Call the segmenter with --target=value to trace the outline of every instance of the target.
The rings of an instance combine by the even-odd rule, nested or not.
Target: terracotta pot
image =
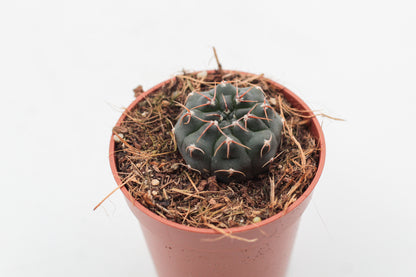
[[[254,243],[226,237],[211,229],[190,227],[169,221],[153,213],[132,198],[125,187],[121,189],[131,210],[139,221],[159,277],[230,277],[237,276],[242,277],[247,276],[276,277],[285,275],[301,216],[310,201],[312,192],[316,185],[323,169],[325,157],[325,144],[322,130],[317,119],[313,117],[310,129],[319,142],[321,151],[319,164],[317,172],[312,182],[302,196],[289,207],[285,213],[281,212],[259,223],[230,229],[226,231],[238,237],[249,239],[257,239]],[[310,110],[308,106],[297,96],[292,92],[278,83],[269,80],[271,84],[282,90],[287,100],[292,103],[295,107],[306,110]],[[110,148],[110,162],[112,171],[117,184],[122,185],[117,172],[114,154],[115,143],[111,137]],[[128,108],[130,110],[147,95],[157,90],[171,80],[167,80],[138,96]],[[124,113],[117,122],[117,126],[121,124],[125,117]]]

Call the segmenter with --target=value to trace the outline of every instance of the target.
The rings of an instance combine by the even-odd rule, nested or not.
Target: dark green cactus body
[[[259,173],[266,171],[270,163],[275,157],[280,141],[282,125],[282,120],[273,109],[265,98],[263,91],[259,87],[237,88],[230,84],[222,83],[211,90],[203,92],[194,92],[190,93],[180,117],[174,128],[175,135],[179,151],[189,166],[203,173],[215,174],[221,181],[227,182],[255,177]]]

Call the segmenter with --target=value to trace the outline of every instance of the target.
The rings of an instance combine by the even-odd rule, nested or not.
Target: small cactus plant
[[[218,179],[224,182],[237,181],[252,178],[262,172],[266,171],[270,163],[275,157],[280,142],[282,125],[281,119],[267,101],[261,88],[256,86],[243,88],[239,88],[227,83],[223,82],[211,90],[203,92],[194,91],[189,94],[180,116],[174,128],[175,136],[179,151],[190,168],[196,169],[202,173],[216,175]]]

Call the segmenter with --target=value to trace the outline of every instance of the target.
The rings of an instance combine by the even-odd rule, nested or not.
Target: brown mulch
[[[169,220],[189,226],[204,228],[227,228],[247,225],[267,218],[287,209],[308,187],[315,175],[319,160],[319,146],[309,130],[310,113],[293,108],[284,98],[282,93],[265,80],[262,75],[256,76],[233,73],[227,73],[220,70],[208,74],[184,73],[139,103],[133,111],[129,113],[121,126],[114,127],[113,132],[117,141],[115,155],[119,176],[133,197],[151,211]],[[195,90],[208,90],[223,80],[230,81],[241,87],[256,85],[262,87],[270,103],[284,120],[281,143],[277,158],[271,163],[269,172],[261,175],[255,179],[242,182],[225,184],[217,181],[215,177],[205,177],[187,167],[176,146],[172,129],[181,110],[179,104],[184,102],[188,93]],[[135,89],[135,94],[143,92],[142,87]]]

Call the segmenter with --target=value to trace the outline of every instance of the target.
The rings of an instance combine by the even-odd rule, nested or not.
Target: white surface
[[[146,90],[184,68],[190,70],[216,67],[210,46],[216,47],[224,68],[263,73],[293,90],[313,108],[348,121],[340,122],[322,119],[328,149],[326,167],[314,194],[313,201],[303,217],[288,276],[416,276],[414,261],[416,257],[415,151],[416,51],[416,22],[414,1],[362,1],[202,1],[35,1],[3,1],[0,5],[0,91],[1,149],[0,168],[0,276],[16,277],[25,276],[156,276],[138,224],[118,191],[95,212],[91,210],[115,185],[108,165],[108,145],[112,127],[120,115],[120,107],[126,107],[133,99],[132,89],[141,83]]]

